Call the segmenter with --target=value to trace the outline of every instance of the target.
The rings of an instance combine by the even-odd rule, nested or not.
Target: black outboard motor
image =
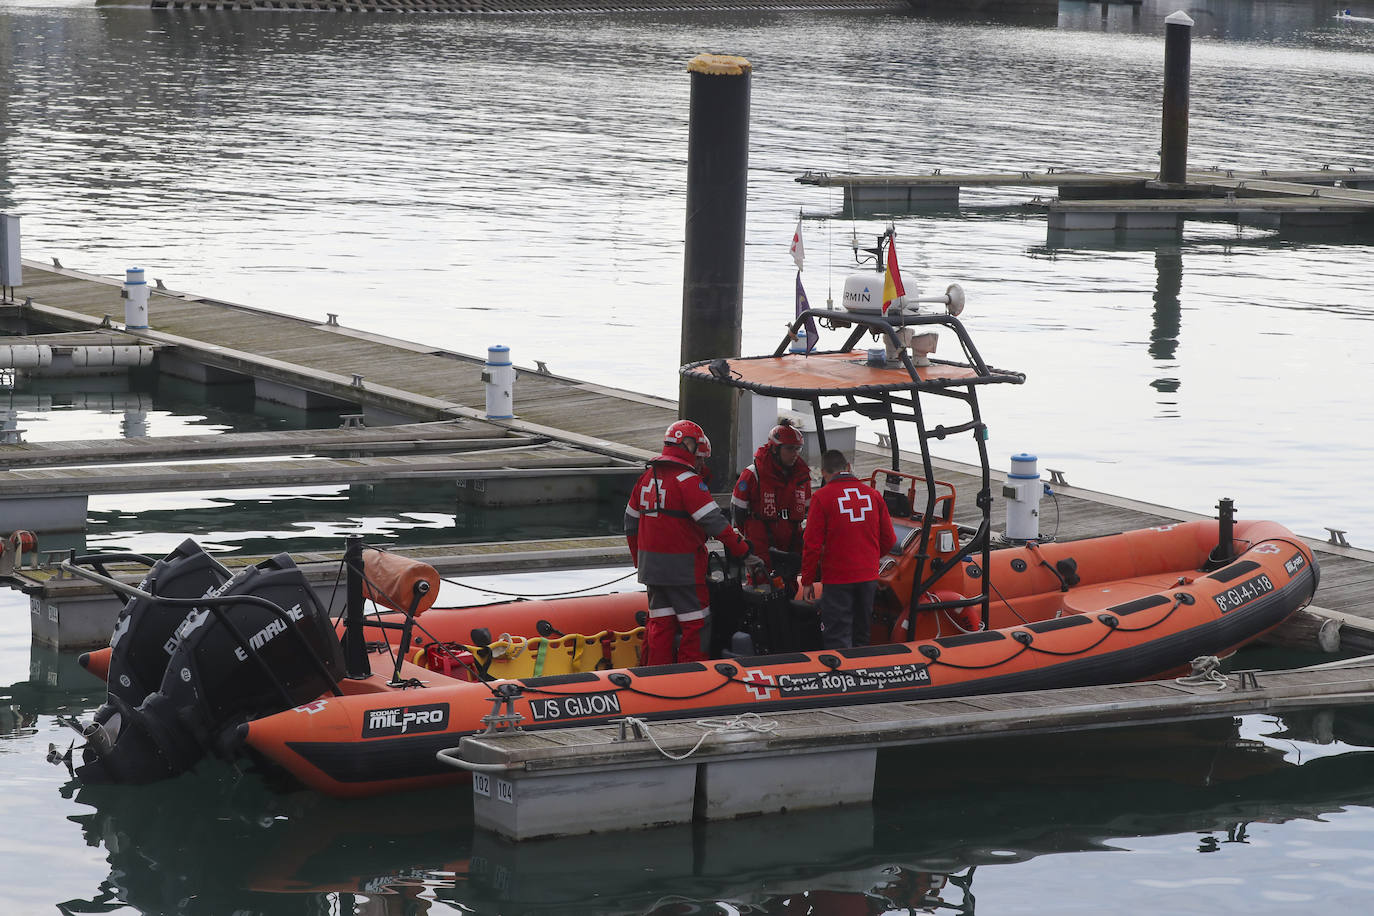
[[[108,674],[108,691],[112,697],[118,697],[131,707],[136,707],[162,683],[168,660],[176,648],[175,632],[195,609],[184,604],[170,604],[151,598],[136,597],[129,600],[119,614],[113,631]],[[196,598],[218,589],[232,577],[232,573],[189,537],[169,554],[154,564],[138,587],[160,598]]]
[[[743,567],[739,560],[714,553],[708,554],[707,583],[711,613],[710,620],[711,641],[709,654],[713,657],[728,657],[735,649],[734,635],[746,629],[744,617],[744,600],[741,586]],[[754,654],[750,651],[736,654]]]
[[[135,706],[113,693],[83,733],[88,738],[76,776],[88,783],[146,783],[173,776],[192,767],[206,752],[228,757],[235,748],[239,724],[299,705],[328,692],[338,693],[337,684],[344,671],[343,652],[327,610],[320,605],[304,576],[285,553],[239,572],[215,592],[203,596],[175,633],[176,643],[158,688]]]
[[[822,644],[817,606],[796,600],[796,580],[801,568],[801,555],[770,547],[769,562],[772,572],[764,572],[762,568],[741,571],[735,579],[734,604],[726,618],[728,633],[719,654],[721,658],[803,651],[820,648]],[[712,594],[712,618],[717,616],[717,594]]]

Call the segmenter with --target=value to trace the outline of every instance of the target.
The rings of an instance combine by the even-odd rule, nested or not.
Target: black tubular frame
[[[857,312],[810,308],[798,314],[772,356],[726,359],[723,372],[718,359],[688,363],[679,373],[761,394],[809,401],[815,421],[819,449],[826,450],[825,417],[853,413],[887,423],[891,470],[901,471],[897,420],[914,422],[927,500],[921,519],[916,572],[907,608],[914,613],[921,596],[947,571],[977,551],[984,571],[988,569],[991,550],[991,473],[984,425],[977,397],[977,386],[1002,383],[1022,384],[1025,374],[988,367],[958,317],[947,314],[899,314],[891,317]],[[980,487],[975,503],[982,517],[974,534],[946,564],[928,569],[930,530],[937,501],[936,482],[929,442],[971,432],[977,445],[980,468]],[[819,355],[860,354],[854,348],[867,332],[884,341],[888,351],[896,353],[908,378],[889,382],[846,387],[798,388],[747,381],[729,370],[729,363],[782,358],[802,360]],[[923,379],[909,352],[900,343],[896,333],[903,328],[939,326],[952,330],[962,350],[963,362],[931,358],[928,363],[971,370],[971,376]],[[841,349],[807,354],[788,352],[807,319],[819,319],[834,328],[854,327]],[[920,396],[925,395],[951,398],[966,404],[971,419],[958,425],[927,428]],[[984,574],[979,596],[921,606],[932,610],[979,605],[982,609],[982,629],[988,629],[990,616],[990,590]],[[843,402],[822,406],[823,397],[841,398]]]

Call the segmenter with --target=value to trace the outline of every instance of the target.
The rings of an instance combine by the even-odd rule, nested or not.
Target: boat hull
[[[1185,667],[1198,655],[1226,655],[1278,624],[1312,599],[1319,572],[1310,549],[1283,527],[1262,521],[1236,525],[1239,556],[1221,568],[1205,573],[1207,522],[1197,522],[1127,533],[1138,549],[1128,554],[1099,538],[1057,546],[1106,569],[1106,558],[1128,556],[1126,575],[1097,579],[1063,591],[1061,614],[977,632],[860,647],[484,682],[459,682],[407,664],[404,673],[424,686],[326,698],[248,723],[240,731],[246,746],[318,791],[341,796],[369,795],[451,782],[465,775],[440,763],[434,754],[483,729],[481,718],[495,710],[494,689],[506,683],[518,694],[512,703],[527,730],[598,724],[629,716],[652,720],[730,715],[1104,684],[1158,677]],[[996,551],[994,568],[977,575],[1016,575],[1013,566],[1047,547]],[[1029,577],[1024,593],[1006,604],[1043,607],[1046,600]]]

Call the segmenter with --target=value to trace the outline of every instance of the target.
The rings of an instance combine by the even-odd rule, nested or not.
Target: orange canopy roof
[[[682,375],[717,382],[761,393],[788,396],[875,394],[887,391],[933,389],[998,382],[1020,383],[1025,378],[1021,374],[991,369],[983,376],[972,366],[932,361],[931,365],[915,367],[917,380],[900,363],[894,368],[868,366],[866,350],[735,358],[726,360],[730,371],[729,379],[713,376],[710,370],[711,361],[683,366]]]

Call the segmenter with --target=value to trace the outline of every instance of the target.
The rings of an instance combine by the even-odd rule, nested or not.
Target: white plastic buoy
[[[148,312],[149,292],[142,268],[134,267],[126,270],[126,277],[121,294],[125,301],[125,325],[127,329],[148,329]]]
[[[791,343],[789,347],[789,353],[796,354],[804,354],[808,352],[808,339],[806,329],[803,327],[797,329],[796,337]]]
[[[70,356],[74,367],[83,368],[139,367],[150,365],[153,357],[152,347],[118,345],[109,346],[81,346],[73,347]]]
[[[51,346],[40,344],[18,344],[16,345],[0,345],[0,369],[24,369],[45,368],[51,365],[53,357]]]
[[[1037,466],[1037,456],[1024,453],[1011,455],[1011,466],[1002,493],[1006,501],[1006,520],[1005,537],[1012,541],[1031,541],[1039,539],[1039,502],[1043,489]]]
[[[510,355],[509,347],[502,345],[489,347],[484,370],[481,377],[485,385],[486,417],[490,419],[513,419],[513,390],[516,374]]]

